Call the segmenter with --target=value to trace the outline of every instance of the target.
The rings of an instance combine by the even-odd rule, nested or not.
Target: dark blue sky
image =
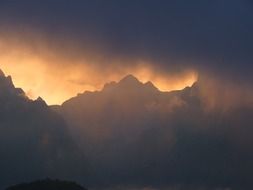
[[[232,78],[251,79],[253,54],[252,55],[253,45],[253,3],[249,0],[195,0],[191,1],[183,0],[165,1],[159,0],[131,1],[117,0],[100,1],[96,0],[88,1],[74,0],[76,1],[58,0],[51,1],[43,0],[31,1],[33,0],[17,1],[1,1],[0,6],[0,19],[2,24],[16,26],[24,30],[27,27],[35,28],[46,36],[49,40],[56,39],[63,41],[68,40],[74,41],[80,44],[92,44],[92,46],[99,47],[105,54],[137,57],[147,57],[153,60],[162,67],[171,67],[176,68],[185,67],[191,67],[198,70],[207,70],[214,73]]]

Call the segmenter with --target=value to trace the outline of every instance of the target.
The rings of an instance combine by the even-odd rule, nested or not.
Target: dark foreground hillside
[[[40,180],[29,183],[25,183],[12,186],[7,188],[6,190],[88,190],[86,189],[74,182],[68,181],[54,180],[48,179],[44,179],[46,180]]]

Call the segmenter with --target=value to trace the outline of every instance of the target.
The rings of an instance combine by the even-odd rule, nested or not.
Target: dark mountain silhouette
[[[159,117],[162,112],[180,108],[179,107],[184,101],[181,97],[181,91],[168,93],[161,92],[150,82],[144,84],[139,81],[133,75],[128,75],[117,83],[113,82],[105,85],[102,91],[94,92],[85,92],[63,103],[63,104],[58,110],[59,112],[74,129],[78,135],[85,135],[84,141],[88,142],[97,140],[101,141],[112,138],[118,138],[122,135],[126,137],[131,136],[132,141],[139,130],[139,132],[145,130],[149,127],[143,127],[144,125],[153,126],[153,128],[156,124],[152,122]],[[109,135],[113,131],[113,136]]]
[[[252,129],[253,110],[242,107],[225,112],[221,109],[207,110],[205,100],[202,96],[201,83],[197,82],[190,87],[170,92],[161,92],[150,82],[144,84],[130,74],[118,82],[107,83],[101,91],[93,92],[85,92],[65,102],[57,108],[57,112],[63,116],[71,128],[72,136],[82,147],[94,167],[94,172],[100,183],[121,184],[137,184],[157,186],[181,184],[185,189],[189,189],[189,183],[193,188],[205,186],[225,188],[230,186],[242,188],[250,183],[246,176],[253,174],[253,167],[247,169],[251,164],[236,165],[236,163],[253,158],[250,146],[244,146],[252,141],[249,135],[245,135],[243,131]],[[239,154],[238,158],[233,154]],[[110,175],[105,174],[108,170]],[[238,125],[241,126],[238,132]]]
[[[0,188],[12,184],[16,184],[22,181],[29,181],[48,176],[54,178],[73,179],[92,188],[104,189],[121,189],[134,188],[141,189],[145,187],[180,189],[233,189],[250,189],[253,185],[251,178],[253,174],[253,152],[252,148],[253,120],[253,110],[250,105],[225,109],[221,106],[216,109],[210,109],[206,107],[206,97],[202,95],[203,85],[202,81],[180,90],[169,92],[161,92],[150,82],[142,83],[131,74],[120,81],[106,84],[101,91],[91,92],[85,92],[64,102],[61,106],[47,106],[42,97],[32,102],[21,89],[14,87],[10,77],[5,76],[0,72],[0,177]]]
[[[141,90],[145,90],[143,89],[150,91],[158,91],[158,89],[150,82],[148,82],[144,84],[140,82],[137,78],[132,75],[128,75],[125,77],[117,83],[116,82],[112,82],[107,84],[106,83],[103,89],[105,91],[114,89],[115,90],[129,90],[127,91],[134,90],[136,91]]]
[[[6,77],[2,71],[0,71],[0,153],[1,157],[0,164],[0,188],[11,183],[26,180],[48,176],[56,177],[67,176],[69,171],[71,171],[72,164],[80,157],[76,146],[74,142],[67,131],[66,123],[61,116],[50,109],[42,98],[32,101],[27,97],[22,89],[14,87],[10,76]],[[26,175],[22,175],[25,171]]]
[[[74,182],[68,181],[54,180],[48,179],[44,179],[46,180],[40,180],[29,183],[24,183],[12,186],[7,188],[6,190],[88,190],[86,189]]]

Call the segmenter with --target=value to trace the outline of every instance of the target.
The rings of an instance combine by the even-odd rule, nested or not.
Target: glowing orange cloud
[[[162,71],[152,65],[154,64],[147,61],[139,61],[133,59],[125,60],[118,60],[114,59],[108,60],[96,58],[99,52],[88,53],[87,54],[79,53],[77,56],[69,55],[60,51],[55,51],[52,49],[42,40],[35,43],[35,49],[32,48],[31,43],[29,46],[24,42],[17,40],[11,40],[0,37],[0,67],[7,75],[11,75],[16,86],[24,89],[24,90],[30,98],[35,99],[40,95],[49,104],[59,104],[72,97],[87,90],[92,91],[102,89],[105,83],[113,81],[118,81],[128,74],[132,74],[137,77],[140,81],[145,82],[149,81],[153,82],[156,87],[162,91],[167,91],[181,89],[194,83],[197,79],[197,73],[191,70],[187,70],[181,73],[173,74]],[[110,62],[110,64],[102,64],[105,62]]]
[[[5,72],[13,77],[13,81],[16,86],[22,87],[30,98],[34,99],[40,96],[45,99],[48,104],[59,104],[71,97],[75,96],[76,94],[87,90],[89,91],[100,90],[105,83],[112,81],[118,81],[126,75],[131,74],[135,75],[140,81],[144,82],[151,81],[159,89],[163,91],[177,90],[193,84],[196,80],[197,75],[192,72],[186,73],[185,75],[171,78],[167,76],[160,75],[155,73],[150,70],[139,68],[132,68],[130,72],[128,69],[118,73],[114,73],[114,71],[104,73],[94,68],[87,67],[85,64],[83,65],[72,66],[61,68],[57,66],[52,66],[35,59],[31,59],[25,60],[16,65],[16,62],[4,62],[0,59],[2,63],[1,67]]]

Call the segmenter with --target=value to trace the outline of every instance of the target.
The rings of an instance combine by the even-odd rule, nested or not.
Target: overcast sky
[[[25,1],[1,1],[0,6],[1,30],[4,34],[9,31],[27,32],[28,28],[34,32],[39,32],[48,41],[62,44],[69,42],[73,42],[80,49],[88,46],[99,51],[103,55],[110,57],[116,56],[142,58],[153,60],[153,64],[175,70],[176,71],[185,68],[192,68],[200,71],[202,70],[233,78],[237,77],[243,79],[248,79],[252,72],[252,62],[253,58],[252,49],[253,39],[252,35],[253,31],[253,3],[249,0],[197,0],[189,1],[185,0],[169,1],[156,0],[134,1],[120,1],[116,0],[100,1],[82,1],[78,0],[72,1],[61,0],[47,1],[33,1],[27,0]],[[106,62],[101,64],[106,67]]]

